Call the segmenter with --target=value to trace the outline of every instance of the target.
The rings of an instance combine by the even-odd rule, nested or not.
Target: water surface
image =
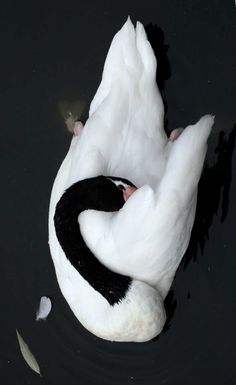
[[[3,384],[54,384],[109,385],[198,384],[230,385],[235,383],[236,266],[234,240],[235,236],[236,191],[234,142],[235,106],[235,10],[233,1],[160,1],[148,0],[143,3],[131,0],[111,4],[103,0],[96,3],[83,1],[61,2],[45,6],[39,4],[20,2],[13,6],[9,2],[1,11],[2,38],[1,71],[1,135],[2,177],[1,308],[1,375]],[[130,14],[134,22],[138,19],[146,25],[160,64],[157,78],[166,103],[166,130],[170,130],[194,122],[205,113],[216,114],[216,123],[210,139],[206,167],[200,186],[198,211],[191,244],[178,271],[167,300],[169,319],[164,332],[156,340],[141,344],[129,343],[111,343],[98,339],[83,328],[70,310],[59,289],[47,243],[47,217],[50,192],[56,173],[69,145],[70,138],[58,109],[59,103],[64,100],[71,102],[79,99],[86,102],[87,107],[99,83],[104,60],[112,37]],[[25,363],[20,353],[15,334],[16,327],[27,342],[39,363],[43,377],[39,377]],[[37,306],[42,295],[51,296],[54,308],[46,322],[34,322]],[[86,119],[86,108],[82,117]]]

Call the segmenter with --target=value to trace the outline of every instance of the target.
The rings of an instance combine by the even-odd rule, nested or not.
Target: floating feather
[[[22,355],[24,359],[30,368],[41,376],[40,368],[36,359],[32,353],[31,352],[28,346],[23,339],[19,333],[17,329],[16,328],[16,333],[20,348]]]
[[[36,320],[45,320],[49,314],[51,310],[52,306],[52,305],[51,301],[49,297],[43,296],[40,300],[39,308],[36,314]]]

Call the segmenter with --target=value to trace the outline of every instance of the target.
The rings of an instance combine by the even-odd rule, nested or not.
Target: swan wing
[[[209,135],[214,121],[213,117],[208,115],[200,119],[198,123],[187,127],[176,141],[170,144],[168,160],[165,171],[159,185],[156,190],[146,185],[136,191],[128,200],[121,210],[116,213],[100,213],[92,210],[82,213],[79,219],[81,230],[86,242],[101,262],[111,269],[120,273],[129,275],[134,278],[156,285],[166,278],[168,282],[175,272],[183,255],[186,250],[189,240],[194,219],[197,194],[197,187],[204,161],[207,147],[207,139]],[[164,286],[166,291],[169,284],[165,282]]]
[[[165,164],[165,159],[164,155],[167,138],[163,128],[163,118],[164,112],[163,103],[156,82],[156,59],[142,24],[138,22],[135,29],[129,18],[122,28],[113,39],[105,62],[102,79],[90,107],[89,118],[85,126],[80,148],[76,149],[81,167],[85,164],[83,157],[88,150],[97,148],[104,160],[100,165],[100,173],[113,176],[121,176],[131,180],[139,186],[147,183],[155,185],[161,177]],[[98,172],[98,165],[94,163],[94,177]]]

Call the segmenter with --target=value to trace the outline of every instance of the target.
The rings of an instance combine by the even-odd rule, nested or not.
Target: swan
[[[190,125],[183,130],[175,130],[168,139],[163,128],[164,107],[156,82],[156,59],[142,24],[137,22],[136,28],[129,18],[114,37],[106,58],[101,82],[90,106],[88,119],[84,126],[79,121],[75,124],[70,148],[56,176],[51,195],[49,211],[49,245],[60,289],[74,314],[83,326],[98,337],[113,341],[126,341],[143,342],[152,339],[161,333],[166,319],[166,314],[163,302],[169,290],[179,264],[188,246],[195,214],[198,184],[207,150],[207,140],[214,122],[214,117],[210,115],[203,116],[196,124]]]

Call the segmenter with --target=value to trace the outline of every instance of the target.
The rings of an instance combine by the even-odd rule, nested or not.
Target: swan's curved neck
[[[121,301],[125,296],[131,283],[131,278],[113,272],[100,263],[87,246],[81,234],[78,219],[79,214],[88,209],[93,209],[101,211],[114,211],[118,209],[117,204],[121,208],[123,203],[116,202],[116,207],[112,209],[108,209],[107,204],[102,203],[102,199],[98,203],[91,192],[92,185],[88,185],[85,180],[73,184],[63,195],[57,204],[54,217],[54,221],[57,238],[66,256],[72,264],[86,281],[108,301],[112,305]]]

